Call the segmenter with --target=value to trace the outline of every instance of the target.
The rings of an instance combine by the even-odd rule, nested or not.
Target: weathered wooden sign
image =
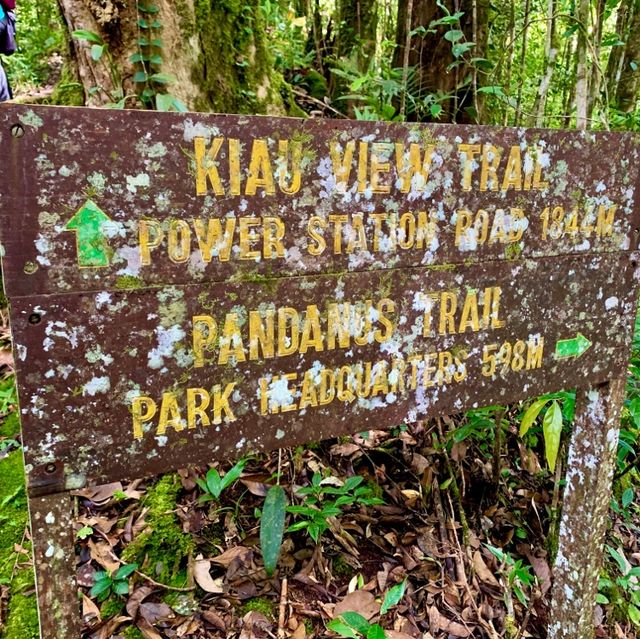
[[[560,388],[590,388],[572,450],[575,454],[591,435],[610,434],[575,461],[582,475],[568,478],[567,513],[574,499],[600,507],[614,440],[616,404],[606,390],[610,381],[624,379],[636,303],[640,217],[637,194],[640,147],[632,135],[473,127],[9,106],[0,108],[0,143],[8,152],[0,196],[4,279],[11,306],[29,488],[33,497],[246,453],[529,397]],[[590,593],[581,573],[558,613],[570,615]],[[578,538],[562,540],[557,574]],[[566,622],[552,636],[573,636]],[[44,551],[40,571],[51,569]]]

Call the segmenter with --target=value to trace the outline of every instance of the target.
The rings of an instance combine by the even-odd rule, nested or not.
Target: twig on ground
[[[282,578],[281,588],[279,609],[278,628],[277,635],[278,639],[284,639],[285,635],[285,624],[286,610],[288,591],[288,582],[287,577]]]

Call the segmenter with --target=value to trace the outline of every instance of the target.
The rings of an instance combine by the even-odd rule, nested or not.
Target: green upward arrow
[[[580,333],[577,333],[575,338],[560,340],[556,343],[555,356],[557,359],[574,357],[578,358],[592,346],[592,342]]]
[[[104,224],[112,220],[91,200],[87,200],[77,213],[71,218],[65,227],[66,231],[76,231],[77,262],[79,267],[109,267],[109,250],[104,231]]]

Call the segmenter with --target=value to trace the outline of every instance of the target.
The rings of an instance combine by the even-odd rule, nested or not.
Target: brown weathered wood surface
[[[72,500],[69,493],[62,493],[30,498],[29,502],[39,614],[41,639],[79,639],[81,635],[81,606],[76,579],[76,561],[75,557]]]

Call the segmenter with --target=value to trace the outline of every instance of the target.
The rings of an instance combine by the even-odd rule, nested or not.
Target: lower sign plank
[[[395,425],[408,420],[531,397],[544,392],[604,381],[625,365],[635,310],[637,255],[630,252],[607,256],[587,256],[354,273],[217,284],[16,298],[12,309],[23,409],[25,454],[31,490],[46,492],[159,472],[171,468],[368,429]]]

